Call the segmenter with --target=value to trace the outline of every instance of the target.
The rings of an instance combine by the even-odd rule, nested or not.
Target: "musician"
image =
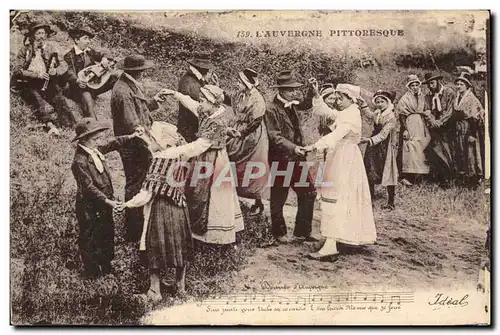
[[[113,88],[111,99],[111,112],[113,120],[113,127],[115,136],[128,135],[133,133],[137,130],[148,133],[151,129],[152,121],[149,111],[157,109],[164,99],[158,94],[151,99],[146,98],[143,85],[139,82],[145,70],[154,67],[153,62],[145,59],[142,55],[135,54],[128,56],[116,66],[124,71]],[[139,138],[123,147],[120,153],[126,178],[125,193],[125,200],[128,201],[138,193],[146,176],[152,156],[147,144]],[[127,209],[125,215],[127,241],[134,242],[139,240],[142,229],[143,220],[142,207],[141,208]]]
[[[30,28],[26,36],[28,44],[21,47],[16,57],[13,72],[13,77],[15,88],[19,90],[20,95],[35,111],[34,113],[40,122],[44,123],[48,129],[49,134],[60,135],[57,125],[71,127],[76,123],[77,118],[73,113],[62,93],[62,88],[58,85],[58,81],[68,68],[67,64],[64,60],[59,46],[55,42],[46,40],[56,33],[49,25],[40,23],[34,23]]]
[[[68,70],[66,76],[68,82],[68,86],[66,92],[67,97],[81,104],[82,111],[84,117],[95,117],[94,106],[94,101],[97,96],[111,89],[118,78],[117,74],[113,73],[109,80],[98,90],[93,90],[87,87],[87,83],[78,78],[78,73],[86,67],[100,63],[105,69],[109,69],[109,63],[108,58],[101,53],[90,47],[91,40],[95,37],[94,33],[88,29],[78,28],[69,30],[68,33],[74,42],[74,46],[65,54],[64,59],[68,65]]]

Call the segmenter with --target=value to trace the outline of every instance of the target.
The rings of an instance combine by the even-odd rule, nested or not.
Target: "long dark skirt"
[[[170,199],[164,196],[156,196],[151,206],[151,210],[146,239],[146,250],[150,269],[164,269],[172,267],[184,267],[186,262],[191,261],[193,244],[190,229],[188,212],[187,208],[182,208],[173,204]]]
[[[79,234],[78,243],[84,267],[85,274],[88,276],[98,276],[110,272],[111,268],[110,263],[114,256],[114,226],[111,207],[90,202],[84,201],[77,201],[76,206],[76,212],[79,228]]]
[[[483,174],[482,164],[478,132],[477,131],[473,132],[471,128],[472,128],[469,122],[475,122],[472,120],[459,120],[456,124],[456,143],[455,150],[457,170],[458,173],[468,176],[482,176]],[[469,136],[475,137],[476,141],[473,143],[469,143]]]

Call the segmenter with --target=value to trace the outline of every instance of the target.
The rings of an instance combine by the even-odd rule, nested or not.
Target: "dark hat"
[[[187,60],[188,63],[196,68],[209,70],[214,68],[214,67],[210,60],[208,55],[204,54],[203,55],[199,55],[195,58]]]
[[[133,54],[135,55],[130,55],[126,57],[122,60],[118,62],[117,67],[125,71],[139,71],[148,69],[153,67],[154,63],[150,60],[146,60],[144,56],[139,54]]]
[[[459,81],[461,81],[467,83],[469,87],[472,86],[471,80],[471,76],[470,73],[464,72],[462,72],[459,77],[456,78],[454,82],[457,83]]]
[[[250,88],[253,86],[257,86],[258,84],[258,80],[257,78],[258,74],[255,70],[248,68],[247,68],[242,71],[238,73],[240,79],[246,86]]]
[[[435,80],[439,80],[443,78],[443,76],[439,74],[426,73],[424,76],[424,80],[423,80],[422,84],[428,84],[430,81]]]
[[[45,29],[48,38],[56,34],[56,32],[51,28],[49,24],[42,23],[38,22],[39,23],[33,23],[30,27],[27,34],[25,35],[30,36],[32,36],[37,30],[42,28]]]
[[[377,90],[374,94],[372,100],[373,103],[375,103],[375,99],[378,97],[382,97],[391,102],[394,102],[394,100],[396,96],[396,92],[383,90]]]
[[[78,28],[73,28],[75,29],[70,29],[68,30],[68,34],[71,38],[75,39],[85,35],[89,36],[89,38],[93,38],[95,35],[95,33],[94,33],[88,29]]]
[[[276,80],[277,84],[270,87],[275,88],[298,88],[303,86],[303,84],[298,82],[294,81],[290,70],[284,70],[286,71],[281,71],[277,76]]]
[[[110,127],[100,122],[94,118],[90,117],[86,117],[79,120],[75,127],[76,137],[71,141],[75,141],[82,138],[97,132],[106,130],[110,128]]]

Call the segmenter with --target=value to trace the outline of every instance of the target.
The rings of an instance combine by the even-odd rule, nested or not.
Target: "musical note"
[[[366,293],[362,292],[356,291],[353,298],[354,301],[359,300],[367,301],[367,299],[368,295]]]
[[[384,297],[386,297],[382,294],[376,293],[374,295],[373,302],[376,302],[377,300],[377,298],[379,298],[381,303],[385,302],[384,301]]]
[[[401,296],[397,295],[393,295],[392,297],[391,295],[391,300],[390,304],[394,303],[397,299],[397,304],[400,305],[401,303]]]

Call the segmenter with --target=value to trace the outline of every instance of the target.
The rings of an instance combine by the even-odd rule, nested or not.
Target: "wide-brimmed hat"
[[[298,88],[303,86],[303,84],[296,81],[294,79],[290,70],[286,70],[279,72],[276,78],[276,85],[270,86],[273,88]]]
[[[72,38],[74,39],[85,35],[90,36],[88,37],[92,39],[95,35],[95,33],[90,30],[91,29],[79,28],[68,29],[68,35]]]
[[[424,81],[423,79],[422,84],[428,84],[430,81],[435,80],[439,80],[443,78],[443,76],[439,74],[435,73],[436,74],[430,73],[426,73],[424,76]]]
[[[75,127],[76,137],[71,141],[75,141],[97,132],[106,130],[110,128],[108,125],[95,119],[91,117],[86,117],[79,120]]]
[[[126,57],[118,62],[117,67],[125,71],[139,71],[148,69],[154,67],[154,62],[150,61],[151,60],[146,60],[144,56],[139,54],[133,54],[135,55],[130,55]]]
[[[209,70],[213,69],[214,67],[210,60],[208,55],[204,54],[200,55],[199,55],[194,58],[190,59],[187,60],[187,63],[195,67],[195,68]]]
[[[415,82],[418,82],[420,86],[422,83],[418,77],[418,76],[414,74],[409,74],[407,78],[406,86],[409,87],[409,85]]]
[[[470,73],[464,72],[462,72],[459,77],[456,78],[454,82],[457,83],[458,81],[462,81],[466,83],[470,86],[472,86],[471,80],[471,76]]]
[[[199,89],[201,90],[201,91],[204,97],[209,101],[214,104],[217,103],[217,104],[221,104],[224,100],[224,91],[220,88],[218,86],[212,85],[205,85]]]
[[[26,36],[33,36],[34,34],[37,30],[42,28],[45,29],[48,38],[56,34],[56,32],[52,29],[50,25],[45,23],[35,22],[37,23],[33,23],[29,28],[27,34],[26,32]]]
[[[383,90],[377,90],[374,94],[372,100],[373,103],[375,103],[376,98],[379,97],[385,98],[388,101],[392,103],[394,100],[396,96],[396,92]]]
[[[255,70],[248,68],[247,68],[242,71],[238,73],[238,75],[240,79],[243,83],[246,86],[250,89],[255,86],[256,86],[260,83],[259,82],[257,78],[258,74]]]
[[[361,97],[360,94],[361,90],[359,86],[357,86],[349,84],[338,84],[335,90],[337,92],[342,93],[348,96],[354,102],[355,102]]]

